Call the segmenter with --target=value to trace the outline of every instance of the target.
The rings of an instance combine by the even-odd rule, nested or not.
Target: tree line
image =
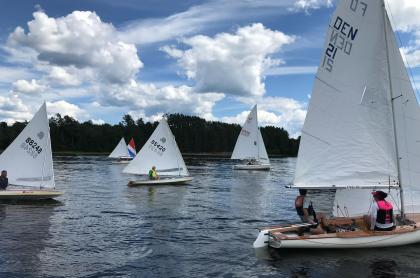
[[[159,122],[144,122],[142,118],[135,120],[128,114],[124,115],[122,121],[117,124],[95,124],[91,121],[80,122],[69,116],[62,117],[59,113],[49,119],[52,146],[53,152],[89,152],[110,153],[123,136],[127,142],[132,138],[135,140],[137,151],[143,146],[156,127]],[[232,152],[241,128],[239,124],[231,124],[214,121],[207,121],[199,117],[180,114],[170,114],[166,117],[182,153],[211,153]],[[285,129],[272,126],[261,127],[261,132],[269,155],[281,155],[296,156],[299,145],[299,139],[289,138],[289,134]],[[26,126],[27,122],[17,122],[9,126],[4,122],[0,122],[0,149],[5,149]]]

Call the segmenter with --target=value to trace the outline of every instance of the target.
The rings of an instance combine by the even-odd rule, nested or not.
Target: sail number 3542
[[[28,138],[22,143],[21,143],[20,147],[23,149],[30,155],[35,159],[41,153],[43,149],[42,148],[35,140],[30,137],[26,137]]]

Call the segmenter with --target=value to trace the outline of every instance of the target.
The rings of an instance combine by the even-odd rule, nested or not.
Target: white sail
[[[265,146],[260,129],[259,127],[258,130],[258,139],[257,143],[258,147],[258,160],[265,163],[270,163],[267,152]]]
[[[354,217],[366,215],[369,215],[373,204],[372,190],[366,189],[337,189],[335,195],[334,203],[333,208],[333,215],[336,217]],[[399,192],[398,188],[395,188],[391,190],[385,190],[388,195],[387,201],[393,204],[394,214],[398,213],[401,207],[400,203],[400,199]]]
[[[127,165],[123,171],[125,173],[144,175],[148,174],[149,170],[155,165],[160,176],[168,175],[173,176],[173,175],[188,176],[189,174],[184,161],[176,143],[175,139],[167,123],[166,119],[162,119],[156,129],[142,148],[137,154],[135,158]]]
[[[55,187],[51,146],[50,139],[49,125],[46,108],[46,104],[44,103],[28,124],[10,145],[3,152],[0,156],[0,169],[8,171],[9,184],[14,185],[51,188]]]
[[[352,0],[341,0],[337,7],[328,30],[324,51],[315,81],[307,115],[302,132],[294,183],[298,187],[375,187],[389,185],[389,179],[394,187],[398,182],[398,176],[389,84],[387,76],[387,52],[385,47],[383,3],[377,0],[356,1]]]
[[[406,212],[420,212],[420,187],[419,183],[420,179],[420,108],[408,74],[399,50],[397,42],[388,17],[386,17],[386,28],[388,43],[389,58],[392,93],[394,108],[396,133],[397,137],[399,162],[400,162],[400,182],[404,190],[405,204]]]
[[[128,150],[127,144],[126,143],[124,139],[125,138],[121,138],[121,139],[117,145],[114,149],[109,156],[109,158],[115,158],[126,157],[130,157]]]
[[[258,127],[257,106],[256,104],[249,114],[246,121],[243,126],[239,135],[232,154],[231,159],[255,159],[265,163],[269,163],[268,155],[267,154],[262,136],[260,131]]]

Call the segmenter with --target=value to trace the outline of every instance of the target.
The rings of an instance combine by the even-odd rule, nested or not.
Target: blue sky
[[[16,0],[3,2],[0,14],[0,119],[8,122],[29,119],[45,99],[50,113],[68,114],[82,121],[118,123],[125,113],[148,120],[156,120],[164,113],[182,113],[201,116],[207,119],[242,123],[253,104],[258,103],[260,124],[283,126],[294,136],[298,135],[304,120],[314,77],[319,61],[328,24],[335,5],[334,0],[279,0],[231,1],[227,0],[187,1],[136,0],[116,1],[111,0],[41,1]],[[420,3],[416,0],[389,0],[389,10],[393,13],[395,29],[399,30],[403,49],[410,63],[415,80],[420,80]]]

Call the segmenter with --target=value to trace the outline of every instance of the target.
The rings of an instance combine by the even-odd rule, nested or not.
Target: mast
[[[387,13],[385,7],[385,0],[382,0],[383,8],[383,19],[384,27],[385,43],[387,59],[387,66],[389,86],[389,90],[391,103],[392,119],[394,139],[396,154],[397,162],[397,166],[399,186],[401,206],[401,210],[400,214],[403,219],[405,218],[404,199],[402,182],[401,181],[401,170],[399,153],[398,144],[398,140],[397,136],[395,115],[394,106],[394,102],[395,98],[393,98],[393,86],[391,72],[390,58],[388,41],[388,37],[386,28],[387,24]]]
[[[255,114],[256,120],[256,130],[257,130],[256,134],[257,140],[256,138],[257,148],[257,161],[261,160],[260,159],[260,152],[259,143],[260,145],[259,138],[259,132],[260,132],[258,124],[258,114],[257,103],[255,106],[256,112],[256,116]]]

